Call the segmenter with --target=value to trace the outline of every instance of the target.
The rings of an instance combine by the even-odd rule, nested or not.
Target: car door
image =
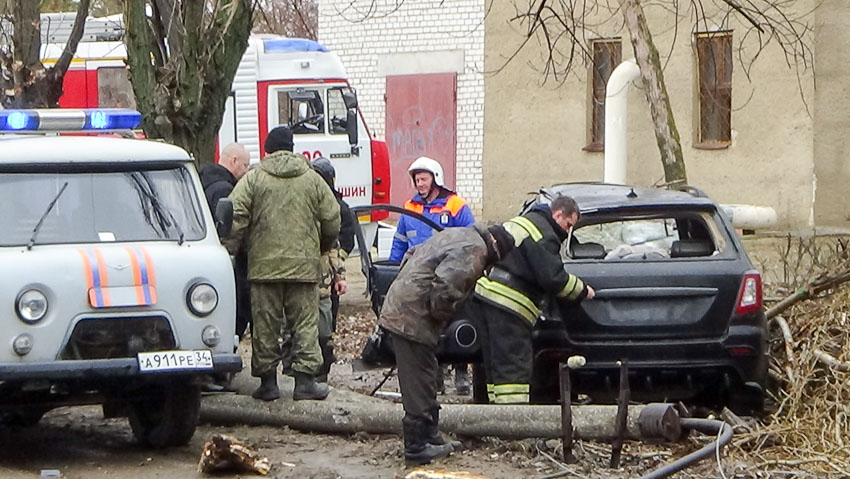
[[[371,245],[367,245],[359,222],[355,222],[355,235],[360,253],[361,269],[367,280],[367,292],[370,296],[372,308],[376,315],[379,315],[380,309],[390,286],[398,274],[400,264],[384,260],[380,261],[373,261],[370,254],[362,252],[369,252]],[[436,231],[441,231],[443,227],[424,216],[397,206],[377,204],[351,207],[352,214],[356,217],[362,214],[370,213],[374,211],[387,211],[409,216],[426,224]]]

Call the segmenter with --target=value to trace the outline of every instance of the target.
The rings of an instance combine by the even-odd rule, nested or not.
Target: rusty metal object
[[[571,398],[570,366],[562,362],[559,366],[561,397],[562,440],[563,458],[566,463],[574,463],[578,461],[572,453],[573,433],[572,421]]]
[[[628,413],[628,406],[630,399],[630,389],[628,377],[628,364],[626,360],[616,362],[620,368],[618,407],[615,429],[615,435],[612,445],[612,451],[609,468],[618,468],[620,463],[621,454],[626,431],[626,425]]]
[[[682,435],[682,427],[680,423],[680,418],[676,410],[674,405],[663,403],[650,403],[641,412],[638,419],[639,428],[642,436],[648,440],[678,441]]]

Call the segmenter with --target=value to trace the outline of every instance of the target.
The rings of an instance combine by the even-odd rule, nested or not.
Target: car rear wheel
[[[192,438],[198,422],[200,403],[200,391],[198,387],[187,383],[174,383],[162,385],[160,389],[140,400],[132,402],[129,409],[129,422],[135,437],[144,446],[155,448],[161,448],[178,446],[186,444]]]

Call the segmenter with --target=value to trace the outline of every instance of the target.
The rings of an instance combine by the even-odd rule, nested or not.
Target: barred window
[[[607,82],[614,69],[620,64],[622,57],[622,46],[620,38],[592,40],[591,44],[592,52],[591,79],[589,91],[588,126],[588,144],[584,147],[584,151],[604,151],[605,123],[605,103]]]
[[[732,84],[732,31],[720,31],[707,33],[697,33],[695,38],[697,59],[699,126],[695,147],[700,148],[726,148],[731,142],[731,106]]]

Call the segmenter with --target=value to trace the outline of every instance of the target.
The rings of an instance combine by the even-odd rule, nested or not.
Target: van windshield
[[[0,196],[4,203],[0,211],[0,246],[27,245],[33,235],[33,230],[51,202],[56,199],[39,230],[34,244],[82,243],[169,240],[199,240],[205,235],[200,207],[188,171],[182,167],[158,170],[111,172],[59,173],[7,173],[0,175]]]

